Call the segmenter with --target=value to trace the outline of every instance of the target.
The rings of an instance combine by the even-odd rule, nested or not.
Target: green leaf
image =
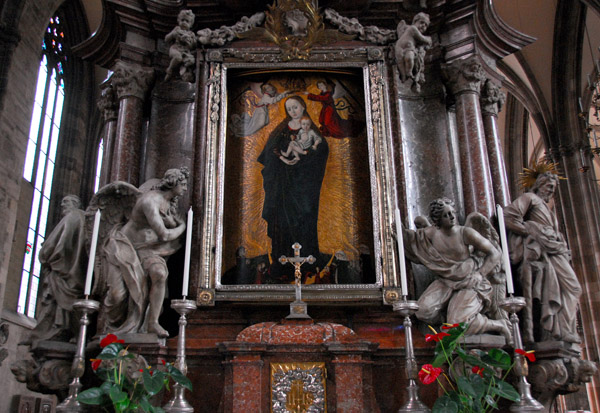
[[[98,359],[105,360],[113,360],[117,358],[119,354],[119,353],[123,348],[122,344],[118,343],[113,343],[106,346],[97,357]]]
[[[486,395],[484,399],[485,399],[486,403],[490,406],[495,409],[498,409],[498,406],[496,402],[490,394]]]
[[[154,407],[153,407],[145,396],[143,396],[140,400],[139,402],[140,406],[145,413],[153,413],[154,411]]]
[[[120,404],[127,399],[128,399],[128,394],[122,391],[119,386],[115,385],[114,385],[110,388],[109,393],[109,395],[114,404]]]
[[[142,373],[143,381],[143,385],[147,392],[152,396],[158,393],[162,390],[164,383],[163,377],[159,374],[154,374],[154,376],[150,376],[149,370],[144,369]]]
[[[468,353],[463,349],[461,347],[457,347],[455,350],[456,353],[464,362],[472,367],[476,366],[485,367],[483,368],[487,367],[481,362],[480,358]]]
[[[457,380],[457,384],[459,389],[464,393],[473,398],[478,398],[477,394],[475,390],[467,378],[463,376],[459,376]]]
[[[470,377],[470,382],[475,392],[476,396],[474,396],[478,399],[480,399],[484,396],[485,392],[486,394],[487,386],[482,377],[481,377],[477,374],[471,374]]]
[[[97,387],[94,387],[83,391],[78,394],[77,400],[82,403],[92,405],[101,405],[107,401],[105,394],[101,388]]]
[[[513,386],[501,380],[497,380],[497,386],[491,388],[491,392],[499,396],[507,399],[514,402],[520,401],[519,393],[515,390]]]
[[[512,364],[512,361],[510,355],[502,349],[494,348],[482,356],[482,360],[487,363],[494,367],[497,367],[506,370],[510,368]]]
[[[170,372],[173,379],[173,380],[185,388],[191,391],[192,391],[192,382],[177,369],[175,368]]]
[[[449,396],[444,395],[436,400],[431,413],[458,413],[458,404],[448,397]]]

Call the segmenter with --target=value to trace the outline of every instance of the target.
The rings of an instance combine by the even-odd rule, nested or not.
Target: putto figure
[[[191,31],[195,18],[194,13],[190,10],[180,10],[178,17],[178,25],[171,32],[166,35],[165,40],[170,46],[169,51],[169,56],[171,59],[169,66],[166,70],[165,81],[180,75],[182,80],[189,82],[194,82],[194,72],[195,58],[192,52],[196,46],[196,35]]]
[[[422,12],[414,16],[412,25],[407,25],[403,19],[397,26],[397,33],[398,39],[395,45],[395,53],[396,61],[402,82],[412,79],[415,92],[419,93],[421,85],[425,81],[424,74],[424,58],[426,51],[432,45],[432,40],[430,36],[425,36],[424,34],[430,23],[429,15]]]
[[[558,184],[558,178],[554,173],[547,172],[539,175],[530,191],[522,195],[504,209],[505,223],[510,232],[509,239],[509,247],[512,263],[518,267],[519,278],[527,304],[523,316],[523,337],[526,342],[557,340],[575,343],[581,342],[576,330],[577,308],[582,289],[575,273],[570,264],[570,252],[563,236],[560,232],[557,220],[549,205]],[[539,319],[533,319],[533,306],[539,307]]]
[[[497,308],[494,304],[494,289],[489,278],[499,271],[501,252],[489,240],[472,227],[458,225],[453,202],[445,197],[431,201],[429,215],[433,226],[427,226],[415,231],[404,229],[404,245],[408,258],[423,265],[439,277],[424,291],[418,301],[419,309],[416,314],[417,318],[429,324],[439,324],[443,322],[454,323],[467,322],[469,326],[467,333],[471,335],[494,332],[504,335],[507,341],[512,342],[506,318],[491,319],[492,314],[497,315]],[[471,215],[466,222],[473,222]],[[477,215],[482,218],[491,226],[485,217]]]

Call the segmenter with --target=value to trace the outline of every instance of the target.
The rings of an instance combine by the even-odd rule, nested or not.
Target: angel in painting
[[[102,298],[102,312],[105,324],[104,331],[116,334],[139,333],[154,333],[161,337],[169,336],[167,331],[159,325],[158,318],[162,310],[168,273],[166,259],[180,248],[181,244],[180,236],[185,232],[186,224],[178,214],[176,201],[187,189],[187,181],[189,174],[188,168],[168,169],[161,180],[145,192],[125,182],[114,182],[100,189],[93,198],[88,209],[94,211],[98,208],[102,209],[101,235],[103,239],[100,256],[102,270],[95,284],[93,294]]]
[[[415,230],[403,229],[404,239],[404,247],[410,260],[422,264],[437,275],[437,279],[426,289],[418,300],[419,308],[416,314],[417,318],[429,324],[466,322],[470,325],[466,333],[471,335],[492,332],[501,333],[510,344],[512,340],[506,315],[498,312],[496,299],[499,293],[493,286],[491,280],[496,284],[495,275],[500,272],[500,261],[501,253],[496,242],[491,242],[498,237],[488,220],[480,214],[468,218],[465,226],[458,225],[454,203],[445,197],[430,202],[430,218],[434,225]],[[490,237],[488,240],[480,231]]]
[[[259,99],[257,103],[254,96],[250,99],[250,104],[255,107],[254,112],[250,115],[246,113],[232,115],[230,125],[234,135],[237,137],[244,137],[252,135],[260,130],[264,127],[269,124],[269,106],[278,102],[289,94],[289,92],[277,93],[277,90],[273,84],[267,82],[262,84],[258,90],[256,90],[257,83],[253,83],[251,88],[255,95]]]
[[[426,51],[432,44],[432,40],[430,36],[425,36],[424,34],[430,23],[429,15],[422,12],[414,16],[412,25],[407,25],[403,19],[397,26],[397,33],[398,39],[395,45],[395,53],[396,61],[402,82],[404,82],[408,79],[412,79],[415,92],[420,92],[420,86],[424,81],[424,58]]]
[[[353,118],[344,119],[339,115],[335,99],[341,97],[343,92],[340,84],[338,88],[335,82],[321,80],[317,82],[317,88],[321,91],[318,95],[306,92],[308,100],[321,102],[322,106],[319,116],[320,130],[323,136],[328,137],[341,138],[354,136],[357,131],[357,125]],[[336,95],[336,88],[338,92]]]

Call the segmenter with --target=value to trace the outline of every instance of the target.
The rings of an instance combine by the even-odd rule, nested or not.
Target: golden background
[[[329,146],[329,154],[320,196],[318,226],[319,249],[321,253],[332,254],[342,249],[350,260],[358,259],[359,249],[368,249],[373,255],[371,199],[367,138],[364,127],[355,137],[338,139],[324,136]],[[240,246],[245,246],[247,259],[266,254],[271,251],[271,242],[267,234],[267,224],[261,216],[264,199],[263,182],[261,172],[263,165],[256,161],[271,133],[285,118],[285,98],[269,107],[269,124],[254,134],[240,139],[227,130],[225,168],[223,272],[234,266],[236,249]],[[295,89],[289,96],[300,95],[307,104],[307,112],[317,127],[322,103],[308,100],[305,91],[318,95],[317,81],[327,78],[337,80],[336,95],[346,88],[345,96],[335,99],[336,103],[349,104],[364,126],[364,98],[362,72],[339,73],[335,72],[279,72],[262,74],[259,78],[274,85],[278,93]],[[254,109],[248,103],[252,98],[257,102],[261,96],[256,96],[258,78],[242,73],[229,75],[228,98],[228,116],[245,111],[251,115]],[[348,110],[337,110],[342,118],[348,118]]]

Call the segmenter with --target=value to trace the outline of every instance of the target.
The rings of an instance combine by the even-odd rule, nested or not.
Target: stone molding
[[[114,88],[110,82],[106,82],[101,85],[101,95],[97,103],[99,109],[100,109],[104,121],[107,122],[117,119],[118,113],[118,103],[116,97]]]
[[[472,56],[465,59],[457,60],[448,64],[442,65],[442,71],[445,78],[445,83],[453,95],[458,95],[470,92],[479,94],[483,83],[486,80],[486,76],[478,56]]]
[[[111,83],[116,89],[117,95],[119,100],[128,97],[133,96],[143,100],[154,78],[154,70],[150,68],[146,68],[134,63],[128,63],[119,60],[115,64],[111,78]]]
[[[500,90],[500,87],[490,79],[487,79],[484,84],[483,91],[482,89],[480,100],[483,115],[493,116],[497,117],[503,106],[506,101],[506,94]]]

